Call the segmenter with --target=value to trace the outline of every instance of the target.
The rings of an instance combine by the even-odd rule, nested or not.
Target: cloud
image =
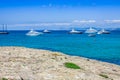
[[[48,6],[45,5],[40,6],[44,8]]]
[[[70,23],[42,23],[37,25],[41,26],[68,26],[72,24]]]
[[[95,23],[97,21],[95,20],[74,20],[73,23]]]
[[[75,20],[72,22],[55,22],[41,23],[33,23],[35,24],[30,23],[26,24],[28,23],[24,24],[12,24],[8,26],[10,26],[17,27],[15,26],[22,27],[26,27],[24,26],[28,27],[26,26],[30,27],[29,26],[35,27],[34,26],[38,27],[36,26],[40,27],[47,26],[47,27],[52,26],[74,26],[72,25],[77,26],[79,26],[83,23],[95,23],[97,21],[93,20]]]
[[[38,23],[34,24],[12,24],[9,26],[70,26],[72,24],[70,23]]]
[[[48,6],[51,7],[52,7],[52,4],[50,2]]]
[[[40,7],[47,8],[45,7],[50,7],[54,6],[50,3],[47,5],[43,5]]]
[[[120,20],[103,20],[107,23],[120,23]]]

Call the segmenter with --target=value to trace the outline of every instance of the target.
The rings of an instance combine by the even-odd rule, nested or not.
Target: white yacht
[[[30,36],[37,36],[41,34],[43,34],[43,33],[35,31],[35,30],[32,29],[25,35]]]
[[[92,33],[96,33],[97,31],[97,30],[92,28],[91,26],[90,28],[85,31],[85,33],[91,34]]]
[[[82,32],[80,31],[78,31],[74,29],[73,29],[68,33],[75,34],[82,34]]]
[[[46,33],[50,33],[50,31],[46,29],[42,32]]]
[[[106,29],[104,29],[100,30],[97,34],[110,34],[110,32],[105,30]]]

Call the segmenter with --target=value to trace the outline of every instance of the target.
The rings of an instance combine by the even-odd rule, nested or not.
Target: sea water
[[[36,36],[28,36],[24,35],[29,31],[10,31],[10,34],[7,35],[3,34],[5,35],[0,34],[0,46],[18,46],[31,48],[42,49],[50,50],[55,51],[62,52],[69,55],[76,56],[80,56],[84,57],[98,60],[112,63],[120,65],[120,31],[116,31],[111,31],[111,34],[108,34],[96,35],[96,37],[88,37],[88,35],[86,34],[69,34],[68,31],[52,31],[52,33],[47,34],[47,33],[42,35]]]

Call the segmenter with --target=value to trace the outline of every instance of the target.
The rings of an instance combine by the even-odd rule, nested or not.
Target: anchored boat
[[[46,29],[42,32],[47,33],[52,33],[48,30]]]
[[[110,34],[110,32],[105,30],[106,29],[104,29],[100,30],[97,34]]]
[[[30,36],[37,36],[41,34],[43,34],[43,33],[35,31],[35,30],[32,29],[25,35]]]
[[[0,34],[9,34],[9,32],[7,30],[7,25],[3,24],[2,29],[0,32]]]
[[[82,32],[80,31],[78,31],[74,29],[73,29],[68,33],[75,34],[82,34]]]

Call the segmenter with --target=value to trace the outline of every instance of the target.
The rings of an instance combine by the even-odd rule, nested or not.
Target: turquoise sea
[[[49,50],[62,52],[69,55],[80,56],[89,58],[98,60],[112,63],[120,65],[120,31],[118,30],[114,30],[116,31],[111,31],[111,34],[108,34],[98,35],[95,37],[88,37],[87,34],[68,34],[68,31],[51,31],[53,32],[49,34],[45,34],[38,36],[37,36],[32,37],[24,35],[29,31],[10,31],[10,34],[6,35],[4,35],[0,34],[0,46],[22,46],[32,48],[40,49],[44,49]]]

